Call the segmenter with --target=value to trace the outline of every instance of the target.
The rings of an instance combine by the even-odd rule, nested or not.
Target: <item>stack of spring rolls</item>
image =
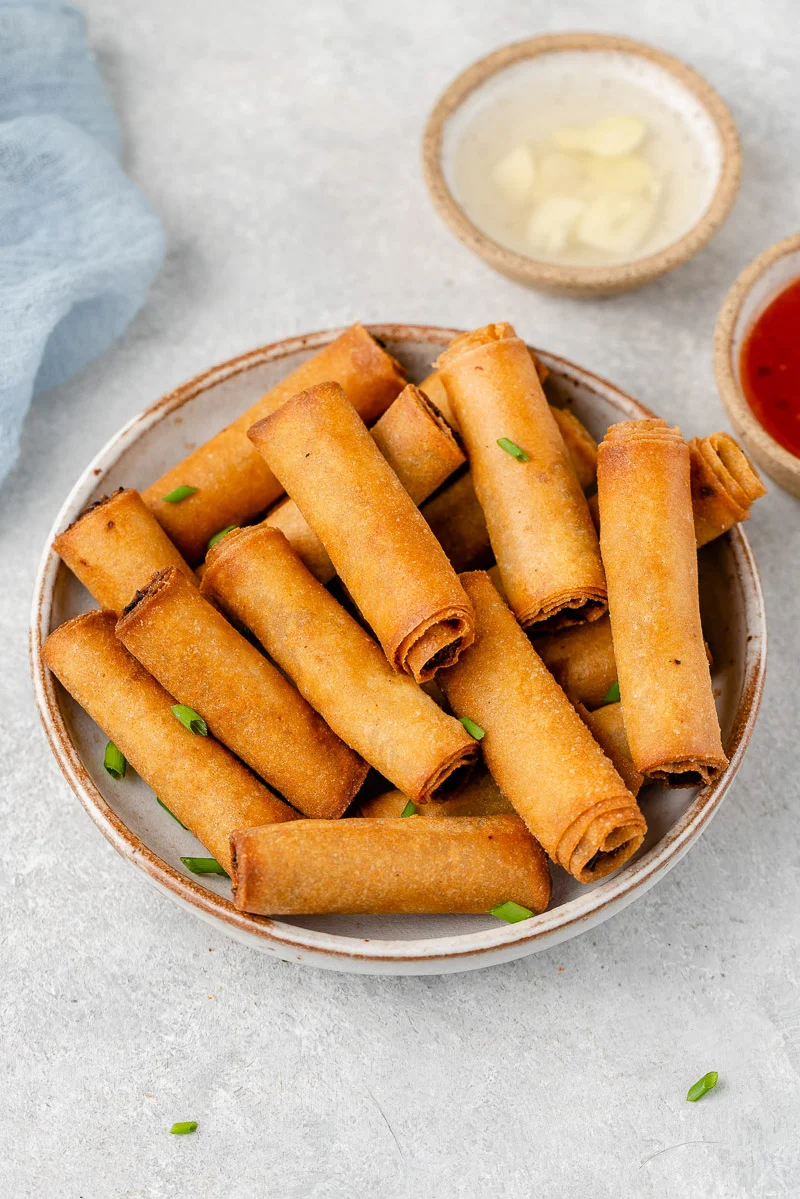
[[[571,412],[549,405],[542,384],[547,371],[507,323],[457,336],[419,387],[407,382],[399,364],[359,324],[346,331],[143,493],[123,488],[95,503],[56,539],[56,550],[100,605],[56,629],[45,642],[44,661],[170,811],[204,844],[231,879],[237,908],[269,916],[329,913],[482,913],[510,903],[525,916],[545,910],[552,890],[548,860],[586,884],[617,870],[642,846],[647,826],[636,796],[650,779],[676,787],[709,783],[726,767],[700,616],[696,549],[744,519],[765,488],[740,448],[723,432],[689,442],[660,419],[612,425],[600,446]]]

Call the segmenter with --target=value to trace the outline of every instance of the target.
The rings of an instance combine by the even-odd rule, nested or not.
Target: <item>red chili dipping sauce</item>
[[[745,398],[759,422],[776,441],[800,459],[800,277],[776,297],[753,324],[743,343],[740,360],[740,375]]]

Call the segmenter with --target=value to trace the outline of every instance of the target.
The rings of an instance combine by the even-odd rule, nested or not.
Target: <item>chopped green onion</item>
[[[221,530],[210,539],[207,546],[207,550],[209,550],[225,537],[230,532],[238,528],[236,525],[231,525]]]
[[[164,502],[177,503],[196,493],[198,488],[188,485],[180,485],[161,498]]]
[[[189,871],[198,875],[214,874],[229,877],[227,873],[217,860],[210,857],[206,858],[198,857],[181,857],[180,860]]]
[[[156,801],[180,826],[182,828],[189,832],[187,828],[179,819],[161,800],[157,795],[156,797]]]
[[[183,1135],[192,1133],[198,1128],[198,1121],[175,1122],[169,1132],[174,1135]]]
[[[690,1087],[686,1097],[688,1102],[696,1102],[716,1086],[718,1081],[718,1073],[715,1071],[710,1071]]]
[[[618,682],[614,682],[609,689],[603,699],[603,704],[610,704],[620,702],[621,698],[619,684]]]
[[[125,777],[127,764],[125,757],[113,742],[109,741],[106,746],[104,757],[104,767],[111,777],[118,780]]]
[[[178,704],[171,707],[171,711],[180,722],[190,731],[196,735],[206,736],[208,732],[206,722],[191,708],[182,704]]]
[[[521,462],[525,462],[530,461],[530,456],[521,448],[507,438],[504,437],[497,439],[497,444],[505,451],[517,460]]]
[[[460,717],[460,721],[468,733],[476,740],[481,740],[485,734],[485,730],[467,717]]]
[[[513,901],[508,901],[491,909],[489,913],[498,918],[512,924],[528,919],[533,916],[534,913],[525,907]]]
[[[401,817],[409,817],[417,814],[418,809],[413,802],[409,800],[401,813]]]

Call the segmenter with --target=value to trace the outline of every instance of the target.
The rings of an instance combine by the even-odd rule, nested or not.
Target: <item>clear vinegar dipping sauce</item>
[[[526,257],[565,266],[600,267],[632,261],[663,250],[689,232],[709,206],[720,174],[720,160],[709,148],[716,140],[708,135],[709,118],[691,98],[636,78],[636,70],[615,70],[609,55],[559,55],[504,72],[464,106],[450,146],[448,176],[456,199],[473,223],[497,243]],[[648,63],[640,68],[648,76]]]

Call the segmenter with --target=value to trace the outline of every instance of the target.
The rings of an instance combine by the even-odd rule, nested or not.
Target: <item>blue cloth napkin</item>
[[[140,307],[162,261],[166,241],[157,215],[119,167],[120,133],[87,41],[84,18],[75,8],[51,0],[0,0],[0,483],[17,455],[21,427],[32,396],[66,379],[102,351],[119,335]]]

